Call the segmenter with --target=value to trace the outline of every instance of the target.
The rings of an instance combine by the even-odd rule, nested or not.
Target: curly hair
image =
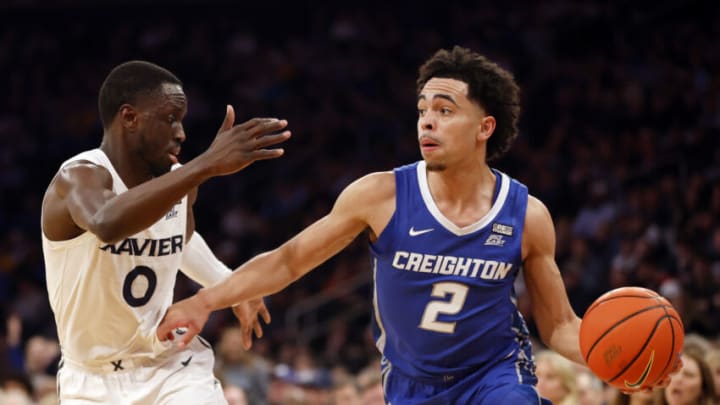
[[[101,121],[105,130],[109,127],[120,106],[126,103],[134,104],[139,97],[150,94],[159,89],[163,83],[177,84],[182,86],[182,82],[170,71],[151,62],[135,60],[123,63],[113,68],[104,81],[99,91],[98,104]]]
[[[504,155],[518,136],[518,121],[520,113],[520,90],[512,74],[484,56],[463,47],[456,46],[451,50],[442,49],[438,51],[419,68],[419,75],[417,81],[417,89],[418,95],[430,79],[437,77],[456,79],[468,84],[468,98],[481,106],[487,114],[493,116],[496,121],[496,128],[493,134],[488,140],[487,144],[486,161],[491,162]]]

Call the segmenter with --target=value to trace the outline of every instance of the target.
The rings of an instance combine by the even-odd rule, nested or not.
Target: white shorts
[[[58,394],[61,405],[87,405],[91,404],[134,405],[227,405],[220,382],[213,376],[214,356],[210,345],[200,338],[195,338],[185,349],[162,359],[140,361],[131,359],[119,359],[99,367],[89,368],[64,362],[57,374]]]

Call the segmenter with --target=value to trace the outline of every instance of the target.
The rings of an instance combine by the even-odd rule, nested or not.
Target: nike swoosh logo
[[[624,385],[628,388],[636,388],[644,384],[648,377],[651,368],[654,362],[654,356],[655,352],[653,349],[645,369],[636,382],[632,383],[626,380],[624,381]]]
[[[409,231],[409,235],[412,237],[424,234],[430,232],[434,230],[434,228],[425,229],[421,230],[415,230],[414,227],[411,227]]]
[[[187,367],[191,360],[193,356],[192,354],[186,361],[182,361],[181,364],[185,367]]]

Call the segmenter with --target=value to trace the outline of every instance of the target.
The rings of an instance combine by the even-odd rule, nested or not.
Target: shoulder
[[[373,232],[378,234],[387,222],[395,209],[395,179],[393,171],[377,172],[366,175],[356,180],[346,187],[338,198],[333,209],[332,214],[341,218],[353,218],[369,225]]]
[[[384,172],[375,172],[364,176],[354,181],[343,190],[337,200],[336,207],[351,206],[356,209],[370,208],[387,201],[394,201],[395,193],[395,182],[394,173],[390,171]]]
[[[395,191],[395,174],[391,171],[385,171],[383,172],[376,172],[368,174],[356,180],[346,187],[343,193],[347,192],[355,194],[362,193],[366,199],[370,199],[385,196],[394,195]]]
[[[551,215],[545,204],[541,200],[529,194],[525,220],[523,236],[523,257],[534,252],[543,252],[550,251],[554,252],[555,240],[555,231]]]
[[[108,170],[104,167],[95,163],[88,161],[79,160],[69,163],[61,168],[51,184],[50,188],[55,188],[58,192],[63,193],[68,191],[72,188],[85,186],[90,187],[95,187],[112,188],[112,176]]]
[[[528,200],[526,216],[526,223],[534,223],[538,222],[542,223],[548,220],[551,221],[550,213],[548,209],[544,203],[536,197],[532,195],[528,195]]]

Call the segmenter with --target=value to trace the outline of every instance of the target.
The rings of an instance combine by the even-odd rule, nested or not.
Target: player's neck
[[[127,188],[131,188],[151,179],[153,177],[149,169],[144,169],[145,166],[139,162],[134,161],[131,153],[125,144],[113,137],[110,133],[106,132],[101,143],[100,148],[107,156],[118,174]]]
[[[488,193],[492,199],[494,193],[495,183],[495,176],[489,166],[484,161],[483,163],[469,167],[448,167],[441,171],[428,171],[427,176],[430,189],[434,199],[437,201],[445,201],[453,204],[468,205],[472,205],[483,199]]]

